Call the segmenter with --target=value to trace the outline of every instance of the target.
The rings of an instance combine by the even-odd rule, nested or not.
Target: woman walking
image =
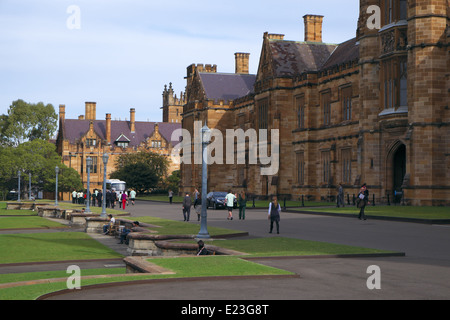
[[[277,234],[279,234],[279,225],[280,217],[281,207],[277,200],[277,196],[274,196],[271,203],[269,204],[268,217],[269,221],[270,219],[270,232],[268,233],[272,233],[273,229],[273,224],[275,221],[277,229]]]
[[[127,194],[125,190],[124,193],[123,191],[121,198],[122,196],[122,202],[123,210],[125,210],[125,208],[127,201]]]
[[[239,193],[239,198],[238,202],[239,206],[239,219],[245,220],[245,213],[246,205],[247,201],[246,196],[244,191],[241,191],[240,195]]]
[[[357,202],[357,207],[360,208],[358,219],[362,220],[360,219],[366,220],[365,213],[364,214],[365,207],[369,202],[369,192],[365,183],[362,186],[358,195]]]

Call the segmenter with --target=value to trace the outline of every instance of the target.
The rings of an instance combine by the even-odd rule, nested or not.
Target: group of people
[[[139,230],[135,229],[140,226],[140,225],[139,221],[133,221],[131,226],[128,226],[126,223],[123,229],[122,228],[119,238],[120,240],[118,244],[124,244],[124,243],[128,246],[129,242],[127,237],[129,233]],[[108,223],[104,225],[103,226],[103,234],[108,234],[114,226],[116,221],[114,217],[110,214],[108,216]]]
[[[118,201],[119,203],[119,207],[125,210],[125,206],[131,201],[132,205],[135,205],[136,192],[135,190],[131,190],[128,195],[127,191],[121,192],[123,191],[117,192],[114,189],[106,191],[105,199],[106,203],[105,204],[106,208],[110,208],[114,209]],[[91,199],[90,205],[94,206],[97,204],[98,207],[101,207],[103,203],[103,191],[95,188],[91,195]],[[75,189],[72,193],[72,203],[82,204],[86,204],[87,200],[87,192],[77,192]]]
[[[233,216],[232,214],[234,206],[234,202],[238,197],[239,219],[245,219],[245,211],[247,199],[244,190],[238,195],[229,191],[225,197],[225,201],[228,212],[227,220],[233,220]],[[281,207],[276,196],[273,196],[268,209],[268,219],[270,222],[269,234],[273,232],[274,223],[276,226],[277,235],[279,233],[279,227]],[[356,201],[356,205],[360,210],[358,217],[362,221],[367,219],[364,213],[366,205],[369,204],[369,191],[365,182],[361,187]],[[190,209],[192,205],[192,201],[189,193],[186,192],[182,205],[184,221],[189,221],[190,213]],[[340,184],[338,194],[338,208],[340,205],[344,206],[344,197],[342,184]],[[199,203],[201,204],[200,192],[195,188],[194,195],[194,201],[193,203],[195,209]],[[197,210],[198,220],[200,220],[200,210]]]
[[[193,202],[188,192],[186,193],[182,203],[182,209],[184,221],[189,221],[190,217],[190,212],[191,206],[193,206],[197,214],[198,221],[200,221],[201,211],[201,193],[196,188],[193,193],[194,198]],[[229,191],[225,198],[226,204],[228,211],[228,220],[233,220],[232,212],[234,207],[234,202],[237,197],[239,197],[238,203],[239,211],[239,219],[245,219],[245,211],[247,200],[244,190],[238,195],[233,193]],[[169,193],[169,198],[171,197]]]

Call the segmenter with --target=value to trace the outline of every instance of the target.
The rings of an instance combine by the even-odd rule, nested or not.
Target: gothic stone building
[[[90,189],[103,189],[103,173],[104,167],[101,156],[106,152],[109,156],[106,170],[107,176],[116,169],[115,164],[117,157],[123,154],[144,151],[151,151],[166,156],[169,161],[169,173],[179,169],[179,165],[172,162],[170,156],[174,145],[178,143],[179,138],[172,142],[172,133],[177,129],[181,129],[181,124],[174,122],[144,122],[135,120],[135,109],[131,107],[129,120],[112,120],[109,112],[104,119],[100,120],[96,119],[96,102],[85,102],[85,115],[80,115],[78,119],[65,119],[65,105],[59,105],[59,129],[56,142],[58,152],[61,156],[64,164],[78,171],[86,189],[87,181],[86,158],[91,157],[93,161],[90,171]],[[63,199],[68,201],[70,194],[64,194]]]
[[[450,205],[450,113],[448,104],[450,83],[449,32],[449,9],[447,0],[361,0],[356,37],[338,45],[322,43],[322,16],[304,15],[305,38],[302,42],[285,40],[283,35],[264,33],[257,75],[248,75],[248,54],[236,53],[236,70],[234,74],[218,73],[216,65],[192,65],[187,68],[187,83],[182,126],[193,134],[195,120],[219,130],[225,135],[226,129],[257,129],[279,130],[279,171],[271,176],[260,175],[262,163],[248,164],[249,145],[246,141],[246,164],[213,164],[209,166],[208,181],[209,191],[243,190],[256,196],[279,195],[299,199],[302,195],[311,200],[334,200],[338,184],[342,183],[347,193],[356,195],[361,184],[365,182],[378,201],[392,200],[395,193],[403,195],[405,203],[416,205]],[[181,189],[188,192],[201,187],[201,165],[181,163],[182,176]]]

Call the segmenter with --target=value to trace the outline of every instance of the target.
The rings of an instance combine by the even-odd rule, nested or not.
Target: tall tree
[[[57,165],[60,169],[59,178],[59,191],[63,192],[82,188],[81,178],[76,170],[66,167],[61,161],[61,157],[57,154],[55,145],[47,141],[36,139],[23,143],[16,147],[10,146],[4,147],[0,147],[0,163],[3,163],[0,167],[0,187],[4,192],[17,188],[18,170],[25,176],[31,173],[33,186],[46,191],[54,191],[56,177],[55,168]]]
[[[41,102],[35,104],[26,102],[20,99],[19,100],[13,101],[8,111],[8,115],[0,115],[0,129],[1,137],[0,144],[16,146],[26,141],[31,141],[35,139],[49,140],[51,136],[55,133],[57,126],[57,121],[58,117],[53,106],[50,104],[45,104]]]

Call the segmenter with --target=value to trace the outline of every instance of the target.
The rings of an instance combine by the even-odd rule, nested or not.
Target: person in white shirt
[[[270,219],[270,232],[268,233],[272,233],[273,228],[273,224],[275,221],[278,235],[279,233],[279,225],[280,217],[281,207],[277,200],[277,196],[274,196],[272,201],[269,205],[268,216],[269,221]]]
[[[130,193],[130,199],[133,206],[135,203],[136,192],[135,190],[131,190]]]
[[[234,205],[234,201],[236,197],[236,196],[229,191],[225,198],[228,211],[228,215],[227,220],[233,220],[232,214],[232,210]]]

